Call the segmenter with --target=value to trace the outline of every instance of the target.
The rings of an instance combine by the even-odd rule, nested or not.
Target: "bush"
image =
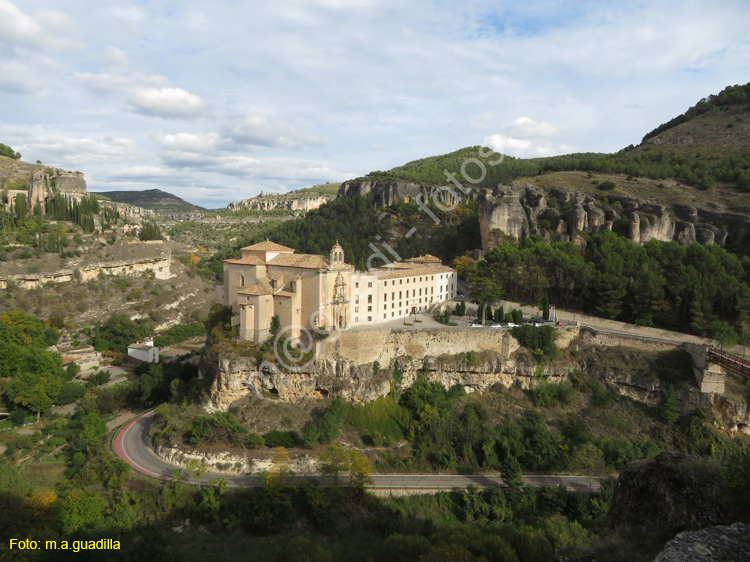
[[[608,180],[598,184],[597,189],[604,191],[610,191],[615,189],[617,185],[613,182]]]
[[[297,446],[297,434],[292,431],[285,431],[273,430],[263,435],[265,446],[272,448],[280,447],[293,448]]]

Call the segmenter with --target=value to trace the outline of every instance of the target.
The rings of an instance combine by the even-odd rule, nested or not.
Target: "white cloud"
[[[504,127],[502,130],[510,136],[526,139],[533,138],[545,138],[557,135],[559,133],[558,129],[546,122],[537,123],[528,117],[520,117],[511,124]]]
[[[484,143],[491,148],[498,152],[515,156],[526,154],[531,147],[532,143],[529,139],[516,139],[499,134],[494,134],[484,138]]]
[[[253,115],[226,127],[225,136],[240,145],[260,147],[275,147],[289,149],[295,149],[313,146],[323,146],[325,141],[314,135],[303,132],[290,125],[280,123],[270,122],[267,117],[260,115]]]
[[[138,113],[170,119],[194,119],[206,116],[209,112],[208,104],[199,96],[177,87],[166,87],[158,88],[144,87],[133,90],[128,99],[133,109]]]
[[[107,137],[100,140],[89,138],[72,137],[61,135],[48,134],[41,138],[36,138],[21,145],[21,153],[31,155],[43,155],[45,161],[58,162],[79,169],[85,164],[102,163],[110,163],[114,161],[131,160],[137,156],[135,143],[131,139],[120,137]]]
[[[81,47],[79,32],[73,22],[66,14],[56,10],[41,11],[31,15],[20,10],[14,3],[7,0],[0,0],[0,43],[7,43],[13,45],[22,45],[26,47],[59,50],[64,50]]]
[[[183,151],[199,153],[205,153],[217,151],[222,141],[221,136],[217,133],[186,133],[166,134],[160,133],[155,135],[156,140],[165,148],[175,151]]]
[[[27,67],[14,61],[4,63],[0,63],[0,91],[18,94],[31,94],[38,93],[46,89],[46,85],[40,81],[38,76]]]
[[[117,181],[117,178],[123,178],[128,180],[137,179],[141,179],[145,180],[157,178],[163,178],[171,176],[171,171],[165,167],[144,165],[142,166],[135,166],[112,171],[109,177],[113,181]]]
[[[110,46],[105,50],[104,57],[109,68],[127,68],[129,65],[129,58],[123,50],[113,46]]]

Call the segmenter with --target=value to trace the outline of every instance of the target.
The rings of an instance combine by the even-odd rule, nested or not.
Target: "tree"
[[[22,194],[18,194],[15,198],[15,211],[17,224],[22,224],[25,220],[28,214],[28,206],[27,202],[26,195]]]
[[[546,290],[544,294],[543,305],[543,317],[545,321],[549,321],[550,315],[550,304],[547,291]]]
[[[276,336],[281,326],[280,319],[278,315],[274,315],[271,319],[269,330],[272,336]]]
[[[680,407],[677,393],[671,384],[667,389],[659,409],[659,415],[664,422],[670,425],[676,423],[680,416]]]
[[[361,491],[367,485],[371,485],[373,481],[372,474],[374,469],[370,459],[355,450],[349,451],[349,464],[348,468],[350,476],[349,483],[350,488]]]
[[[319,464],[322,475],[332,476],[334,480],[334,486],[337,486],[339,481],[339,475],[347,471],[350,463],[350,458],[348,452],[339,444],[337,443],[330,446],[319,455]]]
[[[316,424],[311,423],[304,426],[302,434],[302,438],[305,446],[311,449],[316,447],[319,441],[320,437],[320,433]]]
[[[266,482],[267,487],[272,488],[282,487],[288,485],[294,474],[289,465],[291,460],[287,451],[284,447],[278,447],[273,449],[273,454],[272,469],[267,473]]]
[[[48,410],[56,401],[62,387],[62,379],[57,375],[50,373],[23,373],[13,378],[6,388],[6,393],[12,401],[27,408],[32,411],[37,413],[37,420],[42,411]]]
[[[163,240],[161,232],[154,219],[150,221],[146,221],[142,224],[141,229],[139,234],[139,238],[141,241],[158,240]]]

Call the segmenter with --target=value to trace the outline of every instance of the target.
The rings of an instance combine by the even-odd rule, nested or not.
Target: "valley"
[[[750,522],[745,498],[750,490],[750,382],[709,362],[708,345],[742,358],[750,341],[750,104],[750,85],[728,87],[615,154],[592,153],[525,159],[506,157],[477,145],[345,181],[236,200],[223,209],[204,209],[161,190],[88,192],[83,174],[21,161],[10,147],[0,159],[3,186],[0,223],[0,408],[8,417],[0,421],[2,524],[8,532],[51,537],[111,535],[131,544],[140,558],[210,561],[254,551],[259,559],[282,559],[295,548],[324,560],[652,560],[680,531],[706,533]],[[134,344],[170,350],[155,364],[134,360],[127,349]],[[427,298],[429,270],[453,276]],[[96,367],[82,378],[73,354],[95,356]],[[148,415],[128,427],[124,421],[147,410]],[[110,382],[114,366],[128,374]]]

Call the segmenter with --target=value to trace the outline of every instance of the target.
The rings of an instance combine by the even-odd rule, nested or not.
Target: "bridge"
[[[719,366],[726,371],[750,380],[750,361],[731,354],[717,348],[708,346],[706,355],[708,362],[712,363]]]

